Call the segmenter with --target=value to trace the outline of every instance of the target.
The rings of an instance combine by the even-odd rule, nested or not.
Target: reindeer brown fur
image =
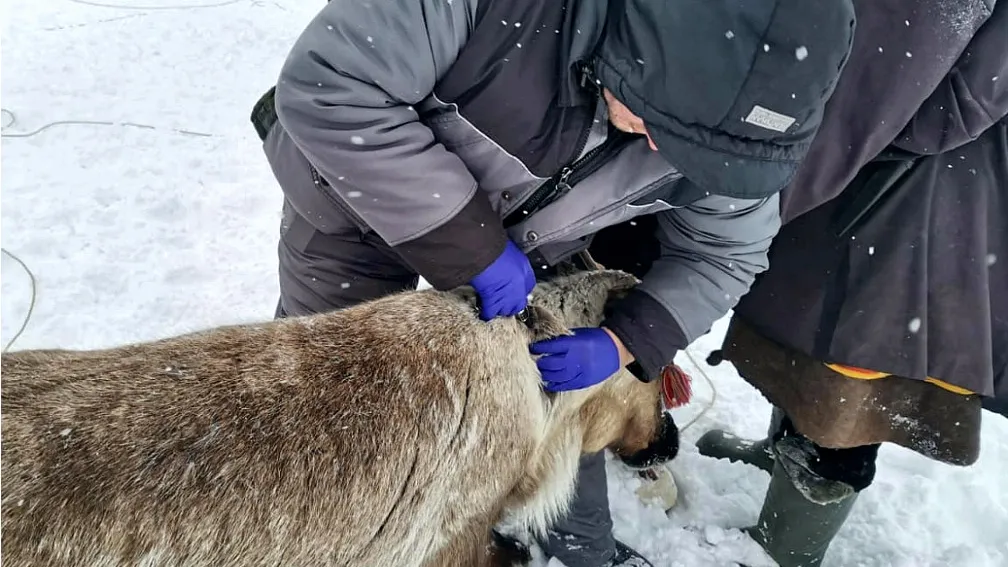
[[[631,275],[614,271],[590,271],[542,282],[534,292],[528,325],[514,318],[479,321],[472,290],[403,292],[330,313],[252,324],[222,327],[161,340],[95,351],[41,350],[13,352],[2,356],[2,552],[5,566],[303,566],[458,566],[491,564],[489,529],[506,517],[540,533],[564,510],[572,493],[579,455],[610,447],[623,456],[645,450],[663,434],[659,385],[641,382],[624,370],[593,388],[553,395],[543,392],[529,342],[569,332],[567,328],[600,324],[604,303],[637,283]]]

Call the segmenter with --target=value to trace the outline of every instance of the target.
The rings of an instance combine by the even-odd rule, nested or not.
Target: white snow
[[[108,8],[76,2],[9,1],[4,6],[2,95],[3,118],[2,167],[2,244],[33,270],[39,288],[33,316],[13,348],[96,348],[168,336],[215,325],[271,319],[277,297],[276,244],[282,198],[248,117],[253,103],[274,80],[293,40],[323,3],[288,0],[106,0],[140,8]],[[1008,565],[1008,491],[1003,480],[1008,461],[1008,419],[985,412],[980,462],[969,468],[947,467],[895,446],[882,447],[876,483],[865,492],[832,547],[825,566],[910,567],[957,565],[988,567]],[[727,364],[712,368],[701,364],[717,386],[717,403],[683,435],[682,451],[672,466],[680,487],[680,506],[669,515],[642,505],[633,494],[638,479],[611,461],[609,494],[618,536],[648,555],[657,567],[734,565],[745,559],[754,567],[771,564],[737,528],[755,522],[769,477],[752,467],[700,457],[693,444],[702,431],[717,425],[754,438],[766,432],[770,405]],[[5,345],[21,325],[30,299],[29,279],[17,262],[3,255],[0,338]],[[691,362],[681,355],[681,365],[694,376],[695,403],[675,412],[683,425],[710,400],[711,391]],[[719,344],[725,321],[691,347],[698,361]],[[41,130],[31,137],[7,137]],[[366,31],[381,39],[384,30]]]

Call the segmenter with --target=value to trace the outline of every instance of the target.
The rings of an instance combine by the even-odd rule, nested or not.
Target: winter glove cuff
[[[483,192],[477,191],[473,198],[455,215],[439,227],[419,237],[392,247],[406,263],[436,289],[447,290],[463,285],[488,267],[504,250],[507,238],[499,217]]]
[[[664,367],[672,362],[677,352],[689,346],[685,334],[673,315],[666,310],[660,303],[639,289],[633,289],[623,298],[612,303],[609,307],[607,316],[601,325],[609,329],[619,338],[634,357],[639,369],[631,367],[631,372],[640,379],[649,382],[659,378]]]

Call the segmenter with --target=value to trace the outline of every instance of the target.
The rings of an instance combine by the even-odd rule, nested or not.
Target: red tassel
[[[673,363],[666,366],[662,372],[662,394],[663,404],[666,410],[671,409],[687,404],[690,400],[692,394],[691,383],[691,378],[677,365]]]

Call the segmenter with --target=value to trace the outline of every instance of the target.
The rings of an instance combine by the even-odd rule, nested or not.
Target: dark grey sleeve
[[[768,268],[768,252],[770,244],[780,227],[779,196],[775,194],[762,200],[747,200],[711,195],[687,206],[660,213],[657,234],[662,253],[637,287],[626,298],[615,304],[603,325],[608,327],[621,339],[643,368],[648,378],[656,378],[664,366],[672,362],[676,353],[710,330],[712,324],[728,313],[748,291],[757,275]]]
[[[1008,115],[1008,1],[1002,0],[997,2],[990,17],[979,29],[954,66],[916,113],[894,142],[895,146],[911,152],[925,155],[943,153],[954,149],[975,139],[993,124]]]
[[[435,287],[446,288],[464,283],[491,262],[503,248],[506,236],[499,219],[461,159],[436,142],[432,132],[420,121],[412,106],[431,94],[436,82],[452,64],[471,33],[478,0],[339,0],[327,4],[298,37],[281,70],[275,94],[278,119],[291,138],[328,183],[322,189],[340,206],[349,208]]]

